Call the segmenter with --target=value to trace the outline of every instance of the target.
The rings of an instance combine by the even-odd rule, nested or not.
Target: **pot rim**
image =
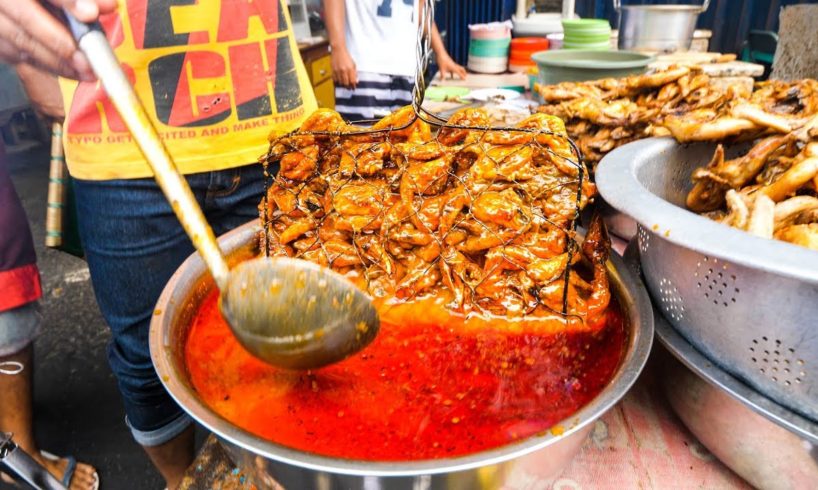
[[[664,13],[694,13],[698,14],[703,12],[701,5],[666,5],[621,5],[619,9],[624,10],[649,11],[660,11]]]
[[[219,437],[260,456],[302,468],[333,473],[360,476],[413,476],[456,472],[504,462],[547,447],[579,431],[599,418],[623,397],[635,382],[647,360],[653,340],[653,312],[646,290],[625,266],[621,258],[612,253],[608,268],[612,288],[629,320],[629,339],[620,367],[609,383],[596,397],[574,414],[554,425],[565,429],[555,436],[551,431],[500,447],[458,457],[415,461],[377,461],[351,460],[319,455],[287,447],[262,438],[236,426],[219,415],[199,399],[194,389],[184,381],[184,367],[176,364],[170,340],[175,318],[189,299],[194,285],[208,274],[198,253],[193,253],[174,273],[160,296],[151,322],[149,340],[152,361],[159,378],[170,395],[188,414]],[[254,220],[218,238],[220,247],[228,256],[255,240],[261,230],[260,221]]]
[[[546,67],[582,69],[597,71],[644,68],[655,60],[655,56],[633,51],[605,51],[577,49],[578,50],[548,50],[536,52],[531,55],[532,60]],[[566,42],[563,38],[563,47]]]

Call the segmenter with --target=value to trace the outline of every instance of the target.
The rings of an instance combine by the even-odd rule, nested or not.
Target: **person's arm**
[[[431,45],[436,57],[437,64],[440,72],[441,79],[446,79],[450,74],[452,77],[456,76],[461,79],[465,79],[467,73],[465,68],[454,61],[448,53],[446,49],[438,29],[436,23],[432,23],[432,28]]]
[[[86,58],[78,49],[72,36],[64,25],[42,5],[36,0],[0,0],[0,61],[15,65],[22,63],[28,63],[55,74],[74,79],[93,80],[94,76]],[[90,22],[97,20],[100,14],[114,11],[116,7],[116,0],[48,0],[54,7],[68,9],[79,21]]]
[[[21,63],[16,66],[16,71],[31,104],[37,112],[51,120],[61,122],[65,119],[65,115],[62,96],[56,75],[43,71],[25,63]]]
[[[358,82],[356,65],[349,53],[346,46],[345,31],[345,9],[344,0],[324,0],[325,18],[325,24],[327,29],[331,51],[331,65],[333,73],[333,79],[338,85],[354,89]]]

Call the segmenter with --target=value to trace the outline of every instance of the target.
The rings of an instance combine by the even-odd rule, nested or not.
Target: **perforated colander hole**
[[[729,267],[728,263],[722,262],[717,259],[703,256],[698,262],[694,276],[696,279],[696,287],[703,290],[704,297],[711,301],[715,306],[727,307],[737,302],[736,298],[740,290],[736,285],[737,277],[735,274],[729,274],[727,271]]]
[[[759,372],[775,382],[787,387],[802,383],[807,375],[805,367],[806,363],[804,359],[794,357],[795,348],[784,345],[784,341],[778,338],[771,338],[767,336],[752,339],[748,349],[751,361],[756,364]]]
[[[663,278],[659,284],[660,299],[664,313],[672,319],[676,321],[681,321],[684,316],[685,309],[684,308],[683,301],[677,289],[667,278]]]
[[[639,248],[642,253],[646,253],[648,251],[649,243],[649,235],[643,227],[639,226],[638,228],[637,237]]]

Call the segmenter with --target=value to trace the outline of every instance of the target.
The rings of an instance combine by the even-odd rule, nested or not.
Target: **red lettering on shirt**
[[[258,16],[268,34],[279,32],[280,26],[286,28],[280,20],[280,4],[278,0],[222,0],[219,18],[219,25],[217,39],[220,42],[240,40],[248,37],[249,18]]]
[[[122,44],[124,40],[121,18],[118,12],[113,12],[113,13],[102,15],[99,20],[112,48],[115,48]]]
[[[225,77],[226,73],[225,61],[218,53],[206,51],[195,51],[186,53],[176,53],[157,58],[149,64],[149,72],[158,120],[166,124],[174,127],[210,125],[225,119],[231,114],[230,95],[226,92],[216,92],[204,94],[196,94],[191,86],[197,80]]]
[[[143,49],[144,47],[145,28],[147,11],[147,0],[126,0],[126,7],[135,47],[137,49]]]
[[[243,45],[231,46],[228,51],[229,55],[233,85],[233,91],[239,120],[258,117],[272,114],[269,85],[275,76],[273,70],[265,70],[260,43],[251,43]]]
[[[209,43],[209,34],[205,31],[197,31],[189,33],[177,32],[174,27],[171,15],[171,7],[196,5],[199,0],[127,0],[127,7],[133,33],[135,49],[155,48],[196,44]]]
[[[103,133],[102,113],[111,132],[124,132],[128,131],[116,110],[108,98],[103,88],[99,82],[80,82],[77,86],[67,118],[70,122],[68,128],[70,134],[97,133]],[[133,70],[128,66],[123,64],[122,68],[130,82],[134,84],[135,78]]]

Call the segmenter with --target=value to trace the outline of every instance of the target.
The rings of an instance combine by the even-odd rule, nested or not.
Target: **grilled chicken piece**
[[[414,118],[412,108],[404,108],[374,124],[372,133],[362,133],[326,110],[309,117],[300,131],[275,140],[265,161],[282,165],[267,193],[267,205],[261,207],[266,231],[262,242],[271,254],[284,254],[309,260],[352,274],[365,284],[371,294],[407,300],[441,292],[448,296],[448,307],[464,312],[473,311],[504,315],[551,315],[564,308],[574,318],[600,314],[602,280],[588,282],[572,269],[582,258],[573,242],[569,226],[596,191],[582,162],[567,138],[565,125],[558,119],[540,112],[527,118],[510,131],[486,129],[489,118],[484,111],[468,109],[456,113],[435,138],[426,124]],[[569,278],[568,302],[563,305],[562,285]],[[607,242],[597,239],[594,251]]]

